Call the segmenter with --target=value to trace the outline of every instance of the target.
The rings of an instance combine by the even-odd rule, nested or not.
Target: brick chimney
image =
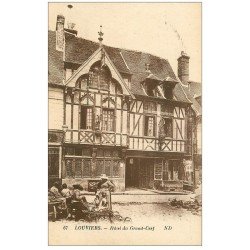
[[[181,81],[184,85],[188,85],[189,77],[189,61],[190,57],[183,51],[182,50],[181,55],[178,59],[178,76]]]
[[[65,17],[63,15],[59,15],[57,16],[56,29],[56,50],[61,51],[65,50],[64,49],[64,29]]]

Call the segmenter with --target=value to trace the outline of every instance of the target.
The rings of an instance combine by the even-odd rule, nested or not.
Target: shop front
[[[142,156],[144,157],[136,156],[128,156],[126,160],[125,182],[125,186],[127,189],[132,187],[134,188],[159,190],[167,192],[183,192],[183,186],[184,182],[187,178],[187,175],[183,159],[183,156],[178,156],[170,155],[166,157],[161,155],[152,157],[149,153],[148,156]],[[191,169],[186,169],[189,171]]]
[[[65,183],[69,185],[78,184],[83,186],[84,190],[93,191],[95,186],[99,182],[101,174],[106,174],[109,178],[115,185],[115,191],[124,191],[125,187],[124,178],[125,174],[124,173],[125,165],[122,156],[123,152],[121,148],[107,147],[97,147],[91,146],[86,147],[78,145],[80,146],[66,146],[64,154],[64,161],[62,175],[62,183]]]

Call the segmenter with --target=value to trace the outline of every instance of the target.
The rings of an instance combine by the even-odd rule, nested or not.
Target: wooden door
[[[153,188],[154,172],[154,160],[149,158],[150,159],[141,159],[140,169],[139,176],[139,187],[148,189]]]

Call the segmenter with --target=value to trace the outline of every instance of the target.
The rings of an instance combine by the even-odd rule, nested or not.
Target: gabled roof
[[[83,75],[88,73],[92,65],[103,57],[104,54],[105,58],[105,63],[109,69],[113,78],[118,81],[121,86],[124,95],[129,95],[133,98],[134,98],[133,94],[126,83],[124,81],[123,77],[122,77],[112,61],[109,56],[105,49],[105,48],[99,46],[97,50],[76,70],[66,82],[66,85],[70,87],[74,87],[75,86],[78,79]]]
[[[127,74],[131,75],[131,92],[136,95],[140,95],[147,96],[143,88],[142,83],[150,74],[154,75],[154,78],[162,81],[167,78],[178,82],[174,89],[174,95],[176,100],[189,103],[190,101],[185,94],[168,61],[168,60],[147,53],[111,47],[104,45],[104,47],[114,65],[121,74]],[[98,43],[75,36],[65,32],[65,50],[64,61],[63,60],[63,53],[55,50],[56,38],[56,31],[49,31],[49,83],[57,83],[63,84],[63,74],[64,62],[74,64],[80,66],[99,48],[99,43]],[[150,72],[146,72],[145,68],[145,64],[149,64]]]

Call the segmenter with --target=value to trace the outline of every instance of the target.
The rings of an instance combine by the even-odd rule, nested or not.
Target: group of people
[[[111,200],[110,191],[116,187],[108,178],[105,174],[103,174],[100,181],[97,185],[97,188],[92,206],[88,203],[84,194],[82,194],[83,188],[81,185],[77,184],[68,186],[65,182],[62,186],[56,181],[49,190],[49,201],[60,202],[60,209],[64,209],[67,210],[67,217],[70,218],[72,213],[72,204],[77,204],[77,209],[81,211],[91,211],[94,206],[94,211],[99,210],[104,208],[111,209]]]

